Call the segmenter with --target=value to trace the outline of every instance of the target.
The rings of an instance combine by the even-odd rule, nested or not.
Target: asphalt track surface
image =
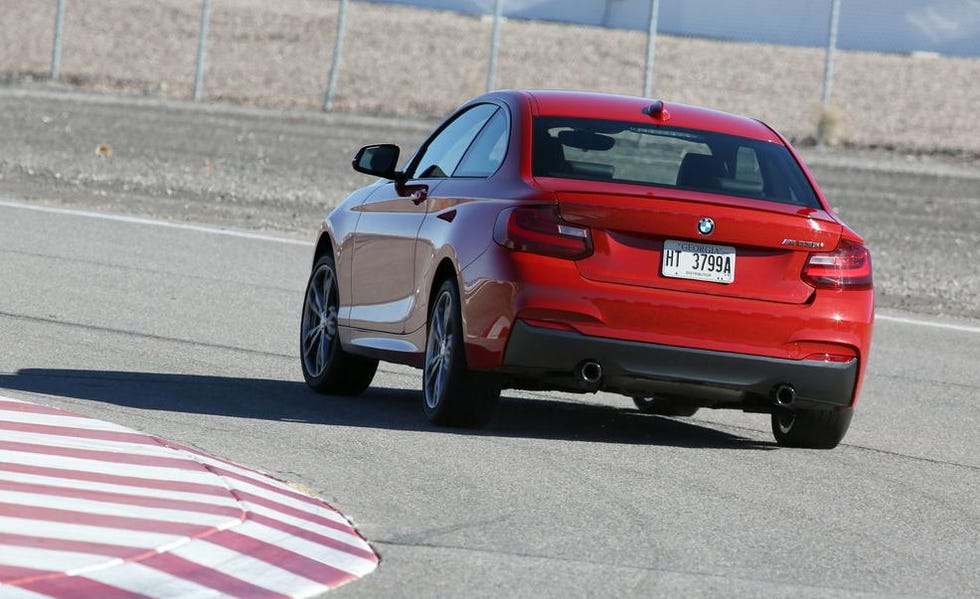
[[[704,410],[689,420],[640,415],[620,396],[506,392],[498,416],[486,430],[476,432],[434,428],[421,416],[420,371],[383,364],[371,390],[356,399],[316,396],[302,384],[297,355],[299,311],[311,253],[310,240],[144,221],[5,202],[0,211],[0,394],[57,406],[175,440],[307,487],[352,519],[383,559],[379,570],[330,596],[600,596],[947,597],[980,595],[980,455],[976,450],[980,418],[980,323],[883,311],[877,323],[869,373],[857,414],[844,444],[833,451],[782,449],[773,445],[765,416]]]

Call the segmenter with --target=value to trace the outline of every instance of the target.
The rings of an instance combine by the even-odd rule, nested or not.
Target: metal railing
[[[339,0],[337,25],[330,67],[322,107],[325,112],[332,109],[342,62],[343,41],[349,0]],[[205,62],[207,51],[207,39],[210,27],[212,0],[201,0],[201,16],[199,30],[198,48],[191,96],[196,102],[204,97]],[[836,45],[841,0],[823,0],[831,2],[831,14],[828,30],[821,101],[826,106],[830,104],[833,85],[833,62]],[[646,55],[642,87],[642,94],[649,97],[653,84],[653,73],[660,0],[650,0],[649,25],[647,33]],[[495,88],[497,61],[500,43],[500,34],[506,0],[494,0],[492,16],[493,21],[486,78],[486,88],[489,92]],[[60,76],[65,13],[68,0],[57,0],[50,76],[51,80],[58,80]]]

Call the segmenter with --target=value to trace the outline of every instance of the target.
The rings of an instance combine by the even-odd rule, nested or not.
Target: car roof
[[[639,97],[591,92],[548,90],[517,90],[512,93],[526,96],[530,101],[533,116],[557,116],[619,120],[650,123],[653,119],[643,111],[657,100]],[[670,118],[665,124],[673,127],[697,129],[746,137],[783,144],[778,135],[765,124],[755,119],[701,107],[668,101],[663,101]]]

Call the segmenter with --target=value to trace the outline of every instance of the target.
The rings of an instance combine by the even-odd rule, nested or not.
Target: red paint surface
[[[531,176],[531,129],[534,116],[566,116],[650,123],[649,99],[587,93],[506,91],[489,94],[466,104],[493,102],[508,112],[511,125],[507,156],[498,171],[488,178],[427,180],[429,197],[418,205],[388,181],[355,192],[326,221],[319,247],[335,247],[342,296],[341,341],[351,352],[367,341],[388,348],[371,354],[387,360],[420,365],[425,344],[428,303],[440,264],[448,264],[461,290],[467,361],[471,368],[492,370],[501,366],[509,335],[517,319],[544,321],[591,336],[797,360],[820,353],[854,356],[859,360],[859,376],[852,402],[856,400],[870,344],[874,302],[872,289],[815,289],[801,275],[812,252],[834,250],[842,238],[863,244],[859,235],[839,221],[795,150],[773,129],[757,120],[667,101],[669,126],[730,134],[785,146],[815,190],[819,209],[682,189]],[[507,249],[493,241],[493,227],[502,210],[531,203],[556,206],[561,218],[571,225],[588,228],[595,249],[589,257],[572,260]],[[734,246],[737,252],[736,280],[729,285],[663,277],[659,270],[663,245],[666,239]],[[708,215],[718,224],[711,238],[700,238],[695,230],[699,219]],[[786,245],[786,238],[824,245],[820,250]],[[451,210],[454,219],[439,218]]]

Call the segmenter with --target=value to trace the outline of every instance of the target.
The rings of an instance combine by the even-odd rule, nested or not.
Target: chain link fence
[[[337,28],[323,107],[325,111],[331,110],[342,61],[343,41],[349,0],[338,0]],[[212,0],[201,0],[201,18],[192,98],[196,101],[203,97],[204,66],[210,21]],[[822,102],[826,105],[830,100],[832,85],[833,62],[839,17],[840,0],[828,0],[832,5],[824,72]],[[646,60],[643,71],[643,95],[650,96],[652,88],[652,68],[654,60],[660,0],[650,0]],[[486,80],[486,92],[495,89],[496,64],[499,51],[500,28],[505,0],[494,0],[493,21]],[[59,80],[66,0],[56,0],[57,7],[56,11],[51,69],[51,80]]]
[[[29,0],[1,0],[11,8],[0,29],[9,44],[0,65],[7,78],[38,73],[37,39],[51,40],[49,77],[89,88],[280,106],[318,106],[322,109],[402,115],[438,115],[484,90],[500,87],[562,87],[628,93],[696,103],[764,118],[800,141],[820,139],[857,145],[953,152],[980,153],[978,127],[964,117],[980,109],[980,59],[834,51],[841,0],[819,0],[830,5],[826,48],[793,47],[657,35],[660,0],[649,0],[649,29],[643,32],[503,18],[507,0],[492,0],[492,10],[482,18],[451,12],[347,0],[284,0],[273,7],[259,0],[163,0],[149,4],[138,0],[50,0],[47,27],[43,3]],[[930,104],[932,121],[924,124],[922,106]],[[26,50],[18,45],[18,37],[31,38]],[[40,35],[46,27],[54,36]]]

